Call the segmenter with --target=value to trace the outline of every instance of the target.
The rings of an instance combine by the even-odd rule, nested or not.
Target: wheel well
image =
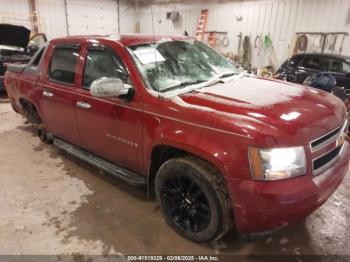
[[[213,164],[206,160],[201,158],[196,155],[191,153],[174,147],[163,145],[159,145],[154,148],[152,152],[148,178],[148,192],[149,198],[155,198],[155,179],[159,169],[166,161],[172,158],[186,157],[187,161],[191,161],[199,165],[207,171],[214,178],[210,180],[215,190],[223,192],[224,199],[223,203],[226,203],[223,207],[228,214],[223,221],[223,230],[217,238],[221,237],[224,234],[231,228],[232,223],[234,216],[232,209],[232,204],[226,181],[226,179],[222,175],[219,169]]]
[[[150,198],[153,198],[155,196],[154,187],[154,183],[156,175],[158,171],[162,164],[163,164],[168,160],[175,157],[179,157],[183,156],[190,155],[189,153],[180,149],[171,146],[163,145],[157,145],[153,150],[151,156],[151,160],[149,168],[148,181],[148,193]]]
[[[217,167],[212,164],[204,159],[201,158],[189,152],[179,149],[175,147],[164,145],[157,145],[153,150],[151,156],[151,162],[149,167],[148,180],[148,193],[150,198],[153,198],[155,196],[154,187],[154,183],[156,175],[160,167],[168,160],[172,158],[179,157],[191,156],[195,157],[204,161],[213,168],[214,168],[220,173]]]
[[[25,99],[21,98],[19,101],[22,107],[23,111],[24,114],[28,121],[33,124],[38,124],[42,123],[42,121],[36,108],[34,104],[31,102]]]

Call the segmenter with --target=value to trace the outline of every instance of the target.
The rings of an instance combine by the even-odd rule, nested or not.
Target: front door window
[[[128,79],[128,75],[123,64],[120,59],[112,50],[106,49],[103,50],[91,48],[87,54],[85,67],[84,71],[83,84],[84,89],[89,90],[91,85],[93,81],[99,79],[103,77],[110,77],[117,78],[121,79],[125,84]]]

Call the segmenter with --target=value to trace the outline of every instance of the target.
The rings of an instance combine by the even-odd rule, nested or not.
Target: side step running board
[[[109,162],[75,146],[55,137],[53,144],[57,147],[63,151],[78,158],[83,161],[113,176],[118,178],[131,185],[139,187],[145,187],[147,184],[147,178],[134,172],[122,167],[116,165]]]

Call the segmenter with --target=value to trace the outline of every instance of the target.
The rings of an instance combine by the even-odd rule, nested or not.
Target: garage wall
[[[119,26],[120,32],[135,32],[135,22],[139,22],[141,33],[153,33],[152,25],[153,23],[155,33],[166,34],[183,34],[185,29],[194,36],[199,15],[202,9],[209,9],[208,30],[227,31],[230,42],[228,48],[218,47],[219,51],[237,53],[238,41],[237,35],[241,32],[245,35],[249,34],[253,46],[255,38],[258,34],[263,36],[269,34],[273,41],[276,64],[279,64],[291,54],[295,39],[295,32],[302,31],[345,31],[350,33],[350,0],[219,0],[215,1],[211,0],[177,0],[175,4],[153,4],[154,24],[152,20],[150,5],[144,5],[141,0],[136,1],[119,0]],[[36,0],[39,19],[39,28],[41,32],[45,32],[50,39],[67,35],[86,34],[109,34],[118,32],[118,9],[117,0],[66,0],[67,4],[66,8],[63,0]],[[24,25],[31,29],[31,21],[29,1],[25,0],[11,0],[0,6],[0,22]],[[253,48],[252,53],[252,63],[255,67],[266,63],[266,57]],[[180,21],[175,24],[166,19],[166,13],[175,10],[180,12]],[[350,35],[345,40],[342,53],[350,56]],[[243,17],[238,22],[235,17]]]
[[[265,35],[269,34],[272,39],[278,65],[291,54],[291,50],[294,45],[295,32],[306,31],[345,31],[350,33],[350,0],[254,0],[228,1],[209,1],[187,1],[186,3],[153,5],[154,23],[154,28],[156,33],[167,34],[182,34],[186,29],[191,35],[195,34],[197,20],[202,9],[209,9],[209,16],[207,30],[227,31],[230,42],[229,48],[218,48],[224,52],[232,51],[237,54],[238,40],[237,35],[241,32],[245,35],[249,35],[253,46],[256,35],[260,34]],[[142,6],[137,9],[137,16],[139,20],[141,33],[152,33],[152,19],[150,13],[151,9],[148,4],[147,6]],[[166,12],[170,11],[180,11],[181,18],[179,22],[174,25],[170,20],[166,20]],[[257,55],[259,50],[252,48],[252,64],[256,66],[261,63],[261,56]],[[343,54],[350,55],[350,35],[345,40],[344,47],[342,51]],[[240,22],[235,19],[240,16],[243,18]]]
[[[127,1],[119,1],[119,11],[120,17],[119,22],[120,20],[120,32],[123,33],[133,33],[135,29],[136,17],[136,12],[135,5]]]
[[[66,13],[65,11],[64,0],[47,0],[43,1],[37,0],[36,3],[39,21],[39,28],[40,32],[44,32],[47,35],[48,39],[65,36],[67,35]]]
[[[73,35],[96,34],[105,34],[118,33],[118,25],[117,2],[114,0],[66,0],[67,4],[68,35]]]
[[[29,3],[28,1],[18,0],[12,0],[10,1],[6,1],[6,4],[2,2],[0,6],[0,23],[7,23],[26,26],[26,27],[31,28],[31,21]]]
[[[67,6],[65,6],[65,0],[35,0],[38,16],[38,24],[40,32],[45,32],[49,39],[70,35],[97,34],[118,34],[118,0],[66,0]],[[28,0],[12,0],[0,5],[0,23],[7,23],[23,25],[32,30],[30,9]],[[119,8],[120,18],[120,24],[119,26],[120,32],[134,32],[135,12],[134,5],[130,5],[127,1],[120,0]]]

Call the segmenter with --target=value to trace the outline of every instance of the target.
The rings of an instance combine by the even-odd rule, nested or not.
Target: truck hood
[[[197,113],[193,121],[200,121],[211,127],[229,130],[237,133],[248,134],[254,136],[254,133],[262,133],[290,141],[295,140],[307,142],[322,135],[341,124],[344,120],[346,113],[344,105],[339,99],[328,93],[319,90],[285,82],[251,77],[242,77],[235,80],[224,83],[219,83],[212,86],[202,88],[173,98],[173,102],[184,108],[196,111],[206,112],[207,117]],[[216,118],[220,116],[220,121]],[[225,125],[221,124],[225,121]]]
[[[0,45],[5,46],[19,47],[24,48],[28,45],[30,34],[30,30],[22,26],[19,26],[7,24],[0,24]]]

